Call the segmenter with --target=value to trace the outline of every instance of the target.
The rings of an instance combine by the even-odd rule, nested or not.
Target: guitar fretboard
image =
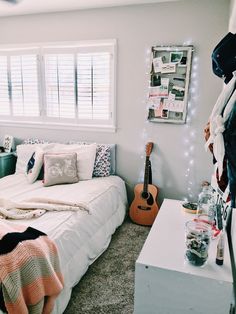
[[[143,190],[144,193],[147,193],[148,191],[149,175],[149,156],[146,156],[145,167],[144,181]]]

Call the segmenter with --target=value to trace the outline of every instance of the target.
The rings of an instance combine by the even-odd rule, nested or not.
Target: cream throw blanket
[[[221,177],[223,170],[223,161],[225,153],[224,141],[223,134],[225,127],[224,126],[230,115],[232,109],[235,104],[236,100],[236,91],[235,87],[236,81],[236,70],[233,74],[233,77],[227,85],[225,85],[220,95],[219,96],[210,116],[210,136],[208,140],[205,145],[206,150],[210,144],[213,144],[213,151],[217,164],[219,174],[219,178]],[[223,117],[222,112],[224,108]]]
[[[87,204],[83,203],[64,202],[52,199],[44,198],[32,198],[24,201],[18,202],[11,201],[6,199],[0,198],[0,218],[21,219],[29,219],[38,217],[42,215],[47,211],[73,211],[84,210],[89,213],[89,210]]]

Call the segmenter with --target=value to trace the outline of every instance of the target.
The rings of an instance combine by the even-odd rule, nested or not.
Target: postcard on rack
[[[164,100],[163,105],[163,109],[169,109],[169,99],[167,98],[165,99]]]
[[[169,108],[170,111],[179,112],[184,112],[184,101],[179,100],[175,100],[172,104],[171,108]]]
[[[161,72],[162,66],[163,64],[162,57],[155,57],[157,58],[153,58],[153,64],[154,72],[156,73]]]
[[[163,102],[162,99],[160,99],[159,106],[156,106],[155,110],[154,108],[154,115],[156,118],[161,117],[162,117],[163,106]]]
[[[148,100],[147,104],[149,109],[155,109],[159,107],[160,106],[161,98],[159,97],[150,97]]]
[[[167,119],[168,119],[169,115],[169,110],[168,109],[164,109],[163,108],[161,117]]]
[[[170,52],[170,62],[177,63],[179,63],[181,60],[183,56],[183,51],[172,51],[174,52]]]
[[[162,73],[175,73],[176,71],[176,63],[165,63],[162,65],[161,72]]]
[[[164,85],[164,87],[162,84],[161,86],[153,87],[149,87],[149,98],[156,97],[168,97],[168,87]]]
[[[175,84],[172,88],[171,92],[173,95],[174,93],[176,97],[184,97],[185,92],[185,88],[179,86],[175,86]]]
[[[169,83],[169,78],[161,78],[161,84],[163,87],[164,88],[168,89]]]

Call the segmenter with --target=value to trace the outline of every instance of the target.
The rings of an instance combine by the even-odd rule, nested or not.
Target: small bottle
[[[223,266],[224,258],[224,243],[225,235],[224,237],[224,232],[222,229],[220,236],[217,246],[216,260],[216,264],[221,266],[222,264]]]
[[[202,188],[202,190],[198,197],[198,203],[197,210],[197,214],[204,214],[208,215],[210,204],[213,198],[212,190],[211,186],[204,185]]]

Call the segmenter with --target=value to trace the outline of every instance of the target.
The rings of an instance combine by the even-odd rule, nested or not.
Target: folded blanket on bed
[[[42,232],[30,227],[18,226],[11,223],[0,222],[0,280],[3,299],[6,309],[1,309],[11,314],[42,313],[47,314],[51,313],[53,308],[55,299],[63,288],[63,278],[60,270],[59,259],[57,253],[57,249],[54,243]]]
[[[6,199],[0,198],[0,218],[21,219],[29,219],[38,217],[42,215],[47,211],[63,211],[68,210],[72,211],[83,210],[89,212],[88,206],[83,203],[64,202],[53,199],[43,198],[32,198],[24,201],[18,202],[11,201]]]

